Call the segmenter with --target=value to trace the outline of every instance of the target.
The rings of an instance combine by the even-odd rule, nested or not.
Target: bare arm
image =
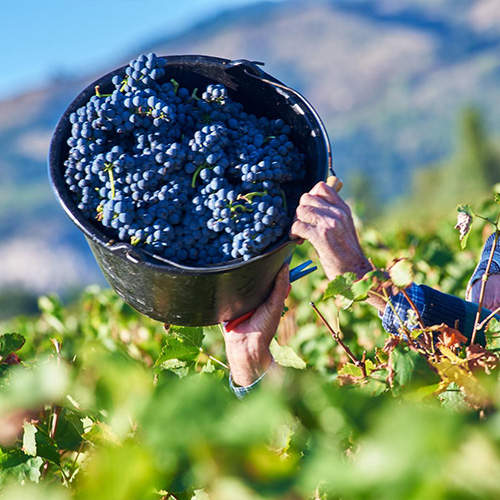
[[[290,231],[291,237],[306,239],[311,243],[317,252],[321,263],[329,280],[333,280],[337,276],[346,272],[354,272],[359,280],[368,272],[372,270],[371,265],[362,251],[355,228],[350,208],[335,190],[324,182],[320,182],[314,186],[312,190],[302,196],[296,214],[296,219]],[[372,294],[367,301],[381,312],[385,310],[385,301]]]

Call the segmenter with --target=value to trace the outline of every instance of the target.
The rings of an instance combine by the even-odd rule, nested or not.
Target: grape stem
[[[101,94],[100,91],[100,87],[101,86],[97,85],[95,87],[95,92],[97,97],[109,97],[113,94]]]
[[[172,84],[174,88],[174,95],[178,95],[177,94],[179,88],[179,84],[175,79],[171,79],[170,81]]]
[[[253,192],[242,195],[243,194],[238,195],[237,199],[242,199],[250,203],[251,203],[254,197],[262,197],[268,194],[267,191],[263,191],[265,192]]]
[[[111,198],[114,199],[115,197],[115,187],[113,171],[113,167],[112,163],[109,163],[105,164],[106,168],[105,169],[108,173],[111,186]]]
[[[197,101],[201,99],[196,95],[198,90],[198,89],[199,88],[195,88],[192,93],[191,96],[191,100],[195,100]]]
[[[193,188],[195,188],[196,182],[197,177],[201,170],[208,167],[206,162],[205,162],[197,168],[197,169],[193,175],[191,186]]]
[[[359,367],[361,370],[363,378],[367,378],[366,367],[366,354],[363,354],[362,360],[357,359],[350,349],[342,340],[339,335],[339,333],[334,330],[322,314],[317,307],[314,302],[311,301],[309,304],[329,331],[334,339],[342,348],[347,355],[351,360],[355,366]]]

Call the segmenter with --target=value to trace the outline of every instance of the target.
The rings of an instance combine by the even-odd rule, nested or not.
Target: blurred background
[[[334,169],[345,182],[345,193],[360,219],[380,230],[404,226],[430,229],[444,217],[454,217],[457,203],[472,203],[489,192],[500,176],[500,5],[497,0],[266,0],[56,0],[34,1],[18,0],[0,3],[2,58],[0,68],[0,319],[36,310],[36,297],[41,293],[57,292],[70,301],[87,283],[105,283],[84,239],[55,200],[48,181],[46,161],[51,135],[62,112],[80,91],[99,76],[150,50],[162,55],[201,54],[265,62],[265,71],[302,93],[315,107],[328,129],[334,154]]]

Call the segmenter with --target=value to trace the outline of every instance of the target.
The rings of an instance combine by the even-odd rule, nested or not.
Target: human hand
[[[485,290],[483,300],[483,306],[492,311],[500,307],[500,274],[493,274],[488,277],[485,287]],[[482,282],[480,278],[473,283],[470,292],[470,299],[472,302],[479,303],[480,293]]]
[[[334,188],[329,187],[325,182],[319,182],[307,193],[302,196],[296,212],[296,219],[292,226],[290,233],[291,237],[306,239],[314,246],[328,279],[332,280],[337,276],[346,272],[354,272],[359,279],[372,269],[360,246],[349,206],[343,201]]]
[[[233,382],[240,386],[248,386],[268,369],[273,359],[269,349],[270,344],[277,330],[284,306],[284,302],[289,290],[289,267],[286,263],[278,273],[272,292],[268,299],[258,307],[249,319],[241,323],[230,331],[224,331],[224,335],[227,358],[230,366]]]

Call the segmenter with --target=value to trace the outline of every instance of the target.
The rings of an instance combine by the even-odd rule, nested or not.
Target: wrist
[[[235,384],[239,386],[248,386],[257,380],[269,367],[273,363],[273,358],[268,348],[254,352],[227,349],[227,356],[231,372],[232,379]]]

